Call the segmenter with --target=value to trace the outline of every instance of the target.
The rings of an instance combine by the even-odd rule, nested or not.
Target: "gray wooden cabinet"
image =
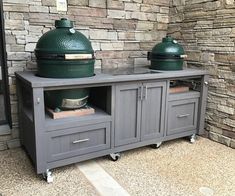
[[[115,128],[114,126],[115,134],[115,146],[120,146],[133,143],[140,141],[140,131],[141,109],[141,84],[136,83],[138,84],[127,84],[121,85],[121,84],[116,86],[115,117]]]
[[[204,130],[204,125],[205,105],[207,94],[207,88],[208,72],[199,70],[187,70],[166,72],[162,71],[152,72],[148,70],[147,74],[127,75],[112,75],[112,73],[104,73],[97,71],[95,77],[75,79],[53,79],[37,77],[34,72],[16,72],[19,115],[20,137],[21,142],[35,166],[38,175],[42,173],[51,181],[49,169],[98,157],[108,155],[112,157],[118,152],[152,144],[158,144],[160,142],[181,137],[191,136],[197,134],[203,134]],[[72,117],[60,119],[53,119],[49,117],[45,111],[44,96],[45,91],[64,89],[69,88],[90,88],[90,97],[88,102],[95,108],[95,114],[79,117]],[[200,84],[198,88],[184,93],[170,93],[169,89],[171,80],[180,80],[182,79],[190,80],[195,79]]]
[[[164,132],[164,118],[166,95],[166,82],[146,82],[142,83],[138,83],[122,84],[116,86],[115,119],[115,146],[120,146],[142,141],[157,138],[163,136]]]

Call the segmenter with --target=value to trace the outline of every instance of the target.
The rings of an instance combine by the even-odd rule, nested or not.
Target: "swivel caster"
[[[53,182],[53,178],[52,173],[48,168],[45,173],[42,174],[44,179],[48,182],[46,183],[52,183]]]
[[[110,157],[112,161],[116,161],[121,157],[120,153],[113,153],[109,155],[111,156]]]
[[[161,146],[162,142],[158,142],[155,144],[151,145],[152,148],[157,149]]]
[[[190,143],[192,143],[192,144],[196,142],[196,134],[194,134],[190,136]]]

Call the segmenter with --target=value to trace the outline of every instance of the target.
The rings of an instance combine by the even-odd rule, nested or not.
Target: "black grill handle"
[[[151,54],[153,53],[149,52],[147,54],[147,60],[151,60]]]
[[[178,55],[164,54],[155,54],[151,52],[148,52],[147,57],[148,60],[161,59],[184,59],[186,55]]]

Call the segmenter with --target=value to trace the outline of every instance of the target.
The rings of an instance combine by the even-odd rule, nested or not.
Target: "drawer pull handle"
[[[91,139],[88,138],[86,139],[78,140],[71,142],[74,144],[85,142],[89,141]]]
[[[176,116],[179,118],[183,118],[191,115],[189,114],[185,114],[181,115]]]

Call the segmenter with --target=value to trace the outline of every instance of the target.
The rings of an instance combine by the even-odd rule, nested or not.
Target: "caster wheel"
[[[112,153],[114,154],[110,154],[110,157],[112,161],[116,161],[120,158],[120,154],[118,153]]]
[[[151,145],[152,148],[157,149],[161,146],[162,142],[158,142],[158,143]]]
[[[48,170],[46,172],[42,174],[45,181],[46,179],[47,183],[52,183],[53,181],[53,179],[52,172]]]
[[[190,143],[192,143],[192,144],[196,142],[196,135],[194,133],[190,138]]]

